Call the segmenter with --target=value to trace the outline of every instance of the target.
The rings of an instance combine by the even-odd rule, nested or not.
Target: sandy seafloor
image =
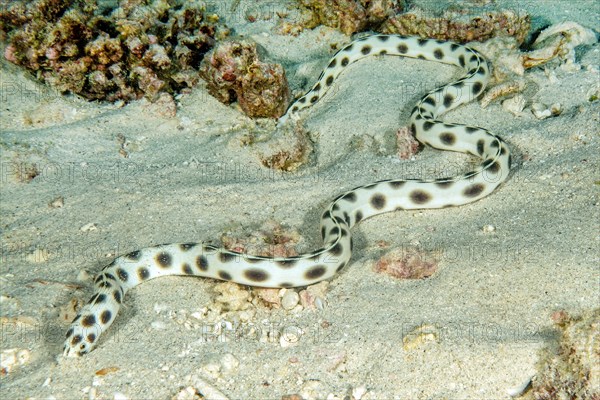
[[[599,304],[599,102],[589,102],[585,95],[598,81],[599,44],[578,50],[579,71],[554,70],[558,79],[552,83],[540,68],[527,71],[524,77],[540,86],[528,101],[563,104],[562,115],[538,121],[527,109],[519,118],[503,109],[497,100],[484,110],[474,101],[446,115],[444,120],[479,125],[504,136],[516,155],[512,177],[494,194],[474,204],[441,210],[396,212],[369,219],[354,228],[355,248],[351,265],[331,281],[323,309],[295,313],[263,308],[256,315],[255,325],[304,330],[296,346],[282,347],[279,342],[247,337],[225,343],[201,341],[201,330],[187,329],[172,318],[173,312],[192,314],[211,301],[210,289],[217,282],[204,279],[172,277],[151,281],[129,292],[118,318],[93,352],[79,360],[59,357],[67,324],[59,318],[59,310],[73,298],[87,299],[91,293],[91,280],[76,281],[82,270],[95,274],[113,255],[161,243],[213,240],[232,229],[249,233],[270,219],[298,229],[304,238],[300,251],[319,247],[317,229],[320,212],[340,192],[371,181],[397,177],[436,177],[467,170],[469,157],[426,149],[407,162],[396,158],[392,136],[398,127],[406,125],[411,108],[424,92],[457,77],[457,69],[435,63],[394,57],[363,59],[339,77],[331,94],[304,114],[306,128],[315,134],[315,153],[309,164],[293,174],[274,174],[261,165],[255,148],[240,146],[240,139],[254,124],[234,106],[225,106],[210,96],[202,85],[179,98],[176,117],[162,116],[157,108],[141,100],[122,107],[92,103],[47,91],[5,62],[1,71],[2,225],[1,310],[4,317],[27,317],[31,324],[18,329],[3,319],[1,349],[28,349],[32,359],[0,380],[1,399],[41,398],[74,399],[94,398],[169,399],[191,383],[190,376],[199,376],[232,399],[280,399],[282,395],[298,393],[307,398],[343,398],[357,388],[367,389],[362,399],[506,399],[508,390],[520,386],[535,374],[540,351],[556,337],[550,314],[559,309],[575,314]],[[312,84],[331,55],[331,43],[346,43],[350,39],[325,26],[293,37],[273,35],[275,18],[248,24],[239,11],[224,18],[232,28],[262,44],[272,59],[285,65],[291,86],[296,92]],[[382,240],[391,249],[412,246],[438,251],[440,270],[426,280],[403,281],[373,272],[372,265],[382,253]],[[497,1],[498,8],[521,8],[533,15],[533,27],[570,20],[598,30],[598,3],[582,1]],[[402,339],[420,325],[435,326],[438,338],[410,349]],[[35,162],[41,174],[29,182],[20,182],[14,167],[25,168]],[[127,139],[129,159],[119,155],[119,134]],[[48,203],[62,195],[64,207],[50,208]],[[273,12],[283,5],[271,2],[265,12]],[[91,222],[98,229],[85,232],[79,229]],[[495,233],[483,233],[484,225],[494,225]],[[355,147],[357,140],[376,145]],[[83,289],[76,290],[67,283],[78,283]],[[231,368],[231,356],[240,362]]]

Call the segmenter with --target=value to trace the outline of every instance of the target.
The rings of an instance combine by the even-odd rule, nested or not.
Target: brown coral
[[[338,29],[347,35],[368,30],[390,34],[412,35],[443,40],[451,40],[463,43],[474,41],[484,41],[492,37],[505,36],[515,37],[520,45],[525,40],[530,28],[530,17],[525,14],[520,14],[507,10],[496,11],[484,6],[447,10],[441,15],[414,7],[409,12],[405,12],[405,1],[399,0],[299,0],[300,6],[309,12],[310,16],[303,24],[302,28],[313,28],[321,24]]]
[[[375,30],[380,24],[393,14],[402,10],[404,1],[400,0],[300,0],[300,5],[311,12],[311,18],[305,22],[306,27],[313,28],[321,24],[329,26],[338,29],[348,36],[356,32],[372,29]]]
[[[87,0],[36,0],[31,2],[15,1],[4,4],[0,11],[0,30],[7,43],[4,53],[6,59],[30,70],[39,78],[60,91],[76,93],[88,99],[113,100],[130,100],[145,96],[153,100],[163,92],[174,93],[197,82],[198,66],[205,53],[213,47],[217,37],[227,35],[228,29],[218,23],[218,17],[206,15],[203,3],[198,1],[170,0],[131,0],[119,2],[119,6]]]
[[[530,17],[526,14],[518,14],[510,10],[496,11],[480,11],[476,9],[455,11],[447,11],[441,16],[436,16],[423,10],[415,9],[407,13],[398,14],[388,19],[381,27],[381,32],[406,35],[412,35],[443,40],[451,40],[462,43],[474,41],[484,41],[493,37],[504,36],[513,36],[520,45],[525,40],[530,28]]]
[[[290,93],[284,69],[278,64],[271,64],[260,61],[255,43],[245,40],[239,41],[229,41],[220,44],[208,54],[201,64],[200,71],[201,76],[207,81],[207,87],[210,93],[223,103],[230,103],[237,100],[243,111],[250,117],[265,117],[278,118],[284,114],[290,101]]]

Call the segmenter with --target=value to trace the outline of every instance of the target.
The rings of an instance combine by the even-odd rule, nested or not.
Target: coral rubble
[[[519,44],[525,40],[530,28],[530,17],[526,14],[519,14],[508,10],[483,12],[476,10],[445,11],[443,15],[439,16],[432,15],[428,12],[417,9],[413,9],[409,12],[397,14],[386,21],[381,28],[381,33],[392,33],[406,35],[412,35],[443,40],[451,40],[462,43],[474,41],[484,41],[493,37],[504,36],[514,36]]]
[[[472,47],[481,52],[493,65],[493,75],[498,85],[487,90],[480,101],[483,108],[487,107],[495,99],[509,95],[537,92],[536,85],[522,77],[527,69],[543,66],[550,82],[556,79],[553,71],[558,67],[565,71],[577,71],[584,67],[589,70],[590,65],[585,66],[578,63],[575,50],[578,46],[593,45],[598,40],[593,30],[571,21],[566,21],[551,26],[543,30],[532,44],[528,46],[530,50],[526,52],[521,51],[515,37],[495,37],[483,43],[470,43]],[[560,105],[555,104],[551,107],[532,104],[532,111],[539,119],[561,114]],[[526,103],[522,97],[512,100],[504,105],[506,109],[519,115]]]
[[[217,16],[207,14],[203,3],[196,0],[124,0],[114,5],[110,2],[99,3],[91,0],[36,0],[31,2],[23,1],[6,2],[0,12],[0,37],[7,42],[3,53],[7,60],[30,70],[40,79],[63,92],[72,92],[91,100],[131,100],[145,96],[152,100],[158,98],[160,93],[175,93],[196,83],[199,79],[198,68],[204,54],[210,50],[218,39],[228,34],[228,29],[220,23]]]
[[[525,68],[529,68],[541,65],[555,58],[574,64],[576,60],[575,53],[575,48],[580,45],[591,45],[597,42],[596,34],[592,30],[572,21],[566,21],[551,26],[542,31],[536,39],[532,46],[533,50],[523,56],[522,62]]]
[[[284,114],[290,101],[290,92],[284,70],[281,65],[267,63],[260,61],[256,43],[245,40],[238,41],[227,41],[220,44],[207,54],[200,68],[200,74],[207,82],[207,87],[210,93],[223,103],[230,103],[237,100],[243,111],[250,117],[267,117],[278,118]]]

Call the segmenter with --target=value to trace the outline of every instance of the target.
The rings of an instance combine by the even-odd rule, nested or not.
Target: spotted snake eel
[[[67,356],[80,356],[92,350],[101,335],[113,322],[128,290],[147,280],[168,275],[191,275],[230,281],[245,285],[265,287],[289,287],[306,286],[332,277],[347,265],[351,257],[352,247],[351,228],[361,220],[383,213],[403,209],[441,208],[466,204],[480,199],[495,190],[508,176],[511,160],[509,148],[501,138],[483,128],[443,122],[437,119],[440,115],[474,99],[482,93],[490,77],[490,71],[487,62],[479,52],[466,46],[450,42],[395,35],[372,35],[356,40],[338,51],[331,59],[316,83],[309,92],[294,102],[278,123],[283,124],[288,117],[317,102],[327,91],[342,71],[357,60],[372,55],[395,55],[436,61],[461,67],[467,72],[462,78],[432,91],[419,100],[410,115],[410,130],[421,143],[438,149],[465,153],[481,158],[481,164],[472,171],[459,176],[427,180],[388,179],[355,188],[340,195],[330,204],[321,216],[320,225],[324,246],[310,253],[284,258],[253,256],[199,243],[168,244],[143,249],[118,257],[95,277],[95,293],[74,319],[66,335],[63,354]]]

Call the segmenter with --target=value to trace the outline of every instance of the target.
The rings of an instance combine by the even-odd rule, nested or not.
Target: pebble
[[[492,233],[496,231],[495,225],[487,224],[482,227],[483,234],[484,233]]]
[[[94,223],[91,222],[84,225],[80,228],[81,231],[86,232],[94,231],[98,230],[98,229],[95,223]]]
[[[557,116],[561,114],[562,112],[562,105],[559,103],[555,103],[550,106],[550,109],[552,116]]]
[[[175,396],[173,396],[171,400],[196,400],[199,398],[197,395],[196,389],[190,386],[180,390]]]
[[[234,355],[230,353],[227,353],[220,359],[223,371],[231,373],[237,371],[238,368],[240,364],[240,362]]]
[[[299,293],[301,305],[305,308],[312,309],[317,309],[322,310],[325,305],[326,294],[328,290],[329,283],[325,280],[314,285],[309,286],[304,290]]]
[[[304,335],[304,331],[297,327],[290,327],[284,330],[281,334],[279,338],[280,346],[283,348],[287,348],[295,346],[299,344],[303,335]]]
[[[502,106],[504,110],[511,112],[514,116],[520,116],[526,104],[526,100],[524,96],[518,94],[513,97],[502,102]]]
[[[223,393],[216,388],[205,381],[201,378],[197,376],[193,376],[191,379],[196,392],[204,396],[204,398],[214,400],[230,400]]]
[[[317,309],[321,311],[324,310],[325,306],[324,300],[320,297],[315,297],[314,304],[316,308]]]
[[[58,197],[49,202],[49,207],[54,208],[62,208],[64,205],[64,198],[61,196]]]
[[[535,117],[541,120],[549,117],[554,116],[560,115],[562,111],[562,107],[560,103],[555,103],[548,107],[547,105],[540,103],[533,103],[531,106],[531,110]]]
[[[80,271],[77,276],[76,279],[78,282],[86,282],[90,281],[93,277],[94,276],[87,271],[85,270],[80,270]]]
[[[299,295],[296,291],[292,290],[287,290],[284,294],[281,299],[281,304],[284,309],[289,311],[296,307],[298,304],[300,300],[300,296]]]
[[[360,386],[355,388],[352,390],[352,395],[353,399],[357,400],[361,400],[363,396],[367,393],[367,388],[364,386]]]

